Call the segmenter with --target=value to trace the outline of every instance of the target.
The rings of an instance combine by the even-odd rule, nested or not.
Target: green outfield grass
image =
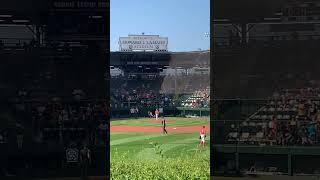
[[[139,126],[162,126],[161,124],[161,120],[155,120],[155,118],[140,118],[136,119],[111,119],[111,125],[120,125]],[[207,124],[209,123],[209,117],[190,118],[174,117],[166,117],[168,127],[169,126],[191,126]]]
[[[197,153],[199,140],[199,133],[170,133],[166,135],[159,133],[112,133],[111,136],[110,147],[111,145],[111,157],[116,159],[120,155],[126,158],[131,159],[153,159],[158,157],[154,148],[156,142],[162,150],[165,157],[173,158],[181,156],[192,156]],[[203,150],[202,148],[201,156],[209,158],[209,144]],[[207,142],[211,141],[209,135],[207,135]]]
[[[259,176],[251,177],[253,176],[237,177],[218,177],[216,176],[212,177],[212,179],[217,180],[271,180],[269,179],[276,180],[319,180],[320,178],[320,176],[287,176],[281,175],[267,175],[263,176]]]
[[[199,140],[199,132],[193,132],[189,133],[183,132],[178,132],[165,134],[159,133],[141,133],[111,132],[110,142],[111,158],[111,179],[209,179],[210,171],[210,149],[209,145],[210,137],[208,133],[206,139],[208,144],[203,148],[198,148]],[[175,124],[171,126],[184,126],[208,124],[209,120],[204,118],[200,119],[182,118],[169,118],[168,126],[170,121]],[[136,119],[112,121],[112,125],[129,125],[138,126],[142,124],[145,126],[159,126],[158,124],[154,124],[151,119],[141,118],[143,119]]]

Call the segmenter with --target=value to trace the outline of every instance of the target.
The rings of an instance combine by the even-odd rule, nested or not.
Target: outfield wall
[[[256,163],[257,170],[259,167],[261,171],[267,171],[266,168],[269,167],[276,167],[278,172],[285,174],[291,175],[300,174],[318,174],[320,169],[319,160],[320,162],[320,147],[304,147],[294,146],[290,147],[276,146],[264,146],[250,145],[212,144],[212,153],[211,157],[213,157],[214,167],[212,172],[216,172],[220,171],[224,168],[230,171],[240,172],[247,171],[250,167]]]
[[[205,116],[209,116],[210,114],[210,108],[194,108],[176,107],[169,107],[163,109],[164,113],[163,115],[166,116],[198,116],[200,117]],[[131,115],[130,112],[130,108],[122,108],[112,109],[111,112],[111,117],[114,118],[126,118],[134,116],[140,117],[144,117],[148,116],[148,111],[154,112],[154,111],[156,107],[151,107],[149,108],[139,109],[139,113],[135,115]]]
[[[18,176],[26,177],[30,176],[36,178],[36,177],[40,178],[53,177],[80,177],[81,169],[78,162],[70,163],[66,162],[66,149],[62,147],[60,149],[59,147],[51,148],[47,144],[43,143],[36,143],[31,146],[26,146],[20,150],[15,147],[14,144],[6,143],[2,143],[0,146],[0,167],[6,167],[10,170],[17,170]],[[100,146],[90,146],[92,162],[88,169],[88,176],[104,176],[108,174],[110,170],[107,165],[109,161],[107,154],[107,146],[102,145]],[[29,167],[26,169],[23,163],[28,163]]]

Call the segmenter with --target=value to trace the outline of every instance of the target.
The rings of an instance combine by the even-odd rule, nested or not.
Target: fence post
[[[239,164],[239,154],[238,150],[235,154],[235,159],[236,171],[239,172],[240,171]]]
[[[288,154],[288,175],[291,176],[293,175],[292,168],[292,155],[291,154],[292,153]]]

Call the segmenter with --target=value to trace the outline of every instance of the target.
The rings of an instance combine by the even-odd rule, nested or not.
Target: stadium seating
[[[232,127],[226,138],[228,142],[232,142],[240,138],[239,143],[268,144],[287,145],[291,144],[300,145],[313,145],[318,144],[317,138],[320,130],[316,128],[319,124],[319,104],[320,106],[319,98],[320,92],[318,88],[310,88],[292,89],[284,89],[276,93],[261,107],[238,126],[239,130],[235,132],[235,131],[231,129],[235,129],[233,124]],[[294,97],[299,97],[299,99],[294,99]],[[276,134],[273,134],[274,130]]]
[[[105,142],[99,135],[99,124],[107,119],[104,108],[106,102],[96,100],[105,97],[106,92],[100,92],[107,89],[102,82],[106,81],[96,73],[101,66],[94,60],[87,66],[83,66],[89,53],[85,47],[81,47],[64,49],[63,47],[52,47],[48,46],[42,47],[28,46],[18,50],[15,48],[5,48],[0,50],[0,57],[2,61],[0,68],[0,75],[1,82],[0,87],[2,91],[0,97],[6,108],[3,112],[9,112],[9,116],[4,118],[0,133],[4,142],[11,143],[15,143],[6,141],[6,136],[16,136],[14,134],[17,124],[21,124],[24,130],[26,136],[32,137],[32,140],[39,142],[40,133],[43,135],[42,142],[53,142],[60,139],[60,132],[62,132],[67,147],[74,140],[80,147],[86,141],[92,145]],[[90,82],[82,80],[90,78]],[[84,75],[91,76],[83,78]],[[90,114],[87,109],[91,109]]]
[[[191,75],[187,76],[179,77],[176,79],[170,76],[155,78],[151,80],[133,79],[129,80],[124,77],[120,78],[120,77],[111,78],[111,101],[112,107],[117,108],[129,107],[133,106],[144,107],[156,107],[160,106],[165,107],[179,106],[188,107],[209,107],[209,89],[207,86],[209,81],[205,81],[209,79],[208,75]],[[192,104],[193,100],[198,100],[202,104]],[[177,94],[181,97],[174,100],[175,94]],[[176,89],[174,86],[176,80],[177,87]],[[184,100],[180,99],[185,98]]]

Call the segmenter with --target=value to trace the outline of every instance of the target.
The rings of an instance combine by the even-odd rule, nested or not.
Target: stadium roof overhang
[[[274,17],[275,13],[280,11],[287,1],[288,0],[240,0],[242,1],[236,0],[215,0],[213,8],[213,20],[217,23],[228,23],[233,22],[231,23],[243,22],[247,23],[256,22],[262,20],[266,18]]]
[[[48,10],[48,1],[42,0],[30,0],[26,1],[16,0],[3,0],[1,1],[0,12],[0,24],[7,24],[22,25],[41,24],[46,21],[45,20]]]
[[[64,15],[69,14],[75,13],[81,14],[81,13],[85,14],[89,14],[96,18],[102,14],[107,14],[109,11],[109,5],[106,0],[97,0],[93,1],[83,0],[24,0],[1,0],[0,13],[0,24],[15,24],[28,25],[32,24],[37,25],[47,25],[49,16],[55,16],[58,12]],[[80,4],[88,4],[95,3],[95,7],[71,7],[73,8],[65,7],[55,7],[55,4],[69,4],[71,3],[75,5]]]
[[[196,67],[209,67],[210,65],[210,51],[194,51],[192,52],[177,52],[157,53],[147,52],[145,53],[149,55],[152,54],[159,55],[164,54],[162,55],[168,56],[164,59],[169,58],[168,60],[164,61],[160,61],[153,64],[152,63],[148,64],[144,64],[146,65],[163,66],[174,68],[180,67],[181,68],[187,68],[185,69]],[[144,54],[140,52],[111,52],[110,61],[110,65],[113,66],[119,67],[120,66],[125,66],[128,64],[119,58],[122,55]],[[135,59],[135,61],[139,62],[139,59]],[[137,63],[136,65],[142,65],[138,63]]]

